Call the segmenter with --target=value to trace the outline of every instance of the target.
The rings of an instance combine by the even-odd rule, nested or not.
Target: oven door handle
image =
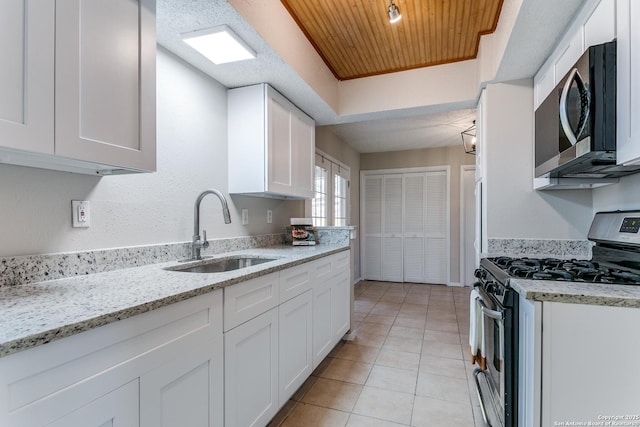
[[[477,299],[477,302],[480,306],[482,313],[488,317],[501,321],[503,321],[504,317],[503,312],[490,309],[489,309],[481,299]]]

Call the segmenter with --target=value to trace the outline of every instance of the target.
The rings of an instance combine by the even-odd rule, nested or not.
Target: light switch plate
[[[273,219],[272,214],[272,210],[267,210],[267,223],[270,224],[272,223]]]
[[[72,200],[72,227],[77,228],[86,228],[90,226],[90,201],[82,201]]]
[[[241,214],[242,212],[242,223],[243,225],[247,225],[249,222],[249,216],[248,209],[242,209]]]

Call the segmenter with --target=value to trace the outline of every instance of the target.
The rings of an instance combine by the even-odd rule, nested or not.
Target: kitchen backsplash
[[[163,244],[55,254],[32,255],[0,258],[0,286],[17,285],[80,275],[90,274],[187,258],[190,254],[190,242],[183,243]],[[258,247],[280,245],[284,243],[284,234],[270,234],[268,235],[248,236],[233,238],[211,239],[209,248],[202,251],[202,255],[213,255],[221,253]]]
[[[0,257],[0,287],[30,283],[109,271],[188,258],[191,250],[189,242],[164,244],[75,252],[7,257]],[[202,255],[211,255],[253,248],[287,244],[284,233],[231,238],[209,239],[210,246],[202,251]],[[319,244],[329,244],[348,245],[350,233],[355,227],[318,227]]]
[[[490,257],[501,256],[526,257],[533,257],[542,258],[551,257],[563,259],[569,259],[573,258],[582,259],[591,259],[591,249],[593,245],[589,240],[557,240],[535,239],[488,239],[488,250],[485,255]]]

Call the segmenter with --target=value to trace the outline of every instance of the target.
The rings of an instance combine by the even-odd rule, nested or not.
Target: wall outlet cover
[[[77,228],[86,228],[90,226],[90,201],[82,201],[72,200],[72,227]]]

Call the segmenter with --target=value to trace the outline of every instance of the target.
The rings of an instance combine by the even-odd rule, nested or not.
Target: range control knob
[[[489,282],[486,286],[486,291],[491,294],[498,294],[499,290],[499,289],[498,285],[494,282]]]
[[[474,276],[479,279],[485,279],[487,274],[487,273],[485,270],[481,269],[476,269],[474,272]]]

